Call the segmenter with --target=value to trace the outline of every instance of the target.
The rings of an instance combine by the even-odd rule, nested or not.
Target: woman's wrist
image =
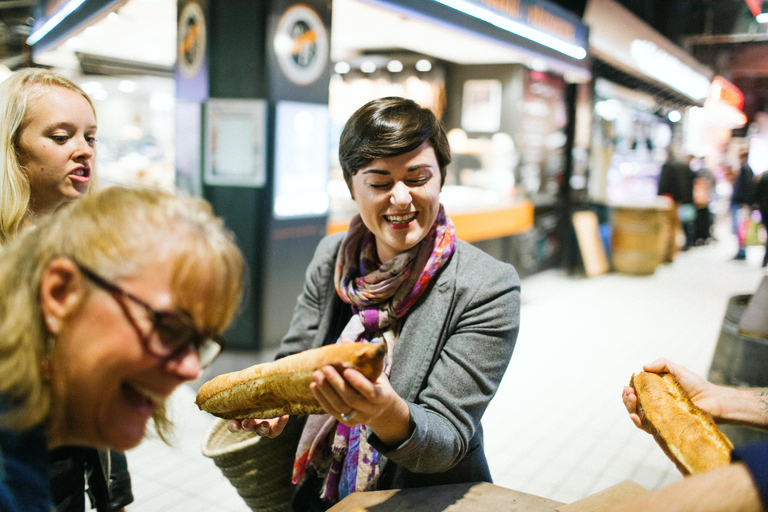
[[[410,423],[410,410],[406,401],[401,396],[397,396],[390,406],[386,408],[380,415],[368,422],[368,426],[379,439],[382,443],[391,448],[395,448],[407,440],[411,436]]]

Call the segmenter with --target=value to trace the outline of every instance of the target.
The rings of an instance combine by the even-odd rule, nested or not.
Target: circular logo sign
[[[199,3],[195,2],[189,2],[182,10],[179,18],[178,33],[178,41],[177,45],[178,51],[178,65],[182,74],[187,78],[192,78],[198,73],[202,65],[206,51],[206,29],[204,13]]]
[[[290,81],[301,86],[310,85],[323,75],[329,55],[329,37],[325,26],[322,20],[315,10],[305,5],[299,4],[291,7],[283,13],[277,24],[274,46],[278,64],[281,70]]]

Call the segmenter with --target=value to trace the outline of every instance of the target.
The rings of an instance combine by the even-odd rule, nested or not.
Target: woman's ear
[[[54,336],[58,334],[66,317],[73,312],[85,295],[85,284],[82,276],[74,263],[66,258],[56,258],[49,263],[42,273],[40,284],[40,294],[41,308],[48,331]]]

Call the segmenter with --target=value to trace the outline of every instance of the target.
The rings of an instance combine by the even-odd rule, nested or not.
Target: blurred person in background
[[[693,191],[694,173],[690,166],[691,155],[686,156],[684,160],[677,159],[671,147],[668,151],[668,160],[661,166],[657,195],[669,197],[673,202],[673,207],[670,213],[670,230],[667,246],[665,261],[672,261],[677,250],[677,234],[682,231],[685,238],[683,249],[689,248],[693,243],[693,233],[695,217],[695,209],[693,205]]]
[[[756,184],[755,188],[754,199],[761,216],[761,221],[768,234],[768,172],[763,172]],[[762,267],[768,266],[768,237],[766,237],[766,245],[762,263]]]
[[[712,238],[713,216],[710,206],[715,197],[716,179],[714,173],[707,167],[703,158],[697,158],[691,161],[691,169],[694,170],[693,193],[693,203],[696,210],[696,218],[694,223],[693,236],[694,245],[702,245],[708,242]]]
[[[95,109],[88,95],[78,86],[65,77],[46,70],[29,68],[17,71],[0,84],[0,244],[5,244],[25,228],[32,226],[64,204],[82,197],[95,187],[95,152],[97,125]],[[86,483],[90,500],[98,512],[121,511],[133,498],[126,458],[122,453],[76,447],[63,447],[50,454],[52,462],[51,485],[57,512],[83,512]]]
[[[754,174],[748,163],[749,151],[741,151],[739,155],[739,170],[734,179],[730,205],[733,232],[736,234],[738,242],[738,250],[733,259],[738,260],[746,260],[746,233],[748,220],[752,203],[754,199]]]
[[[50,511],[53,506],[49,483],[49,451],[66,445],[123,451],[137,446],[144,437],[150,417],[160,437],[166,440],[171,426],[164,407],[169,396],[182,383],[196,379],[224,347],[220,334],[233,318],[240,302],[244,259],[231,236],[203,200],[178,197],[158,190],[111,188],[89,194],[39,221],[35,229],[26,230],[4,247],[0,261],[0,357],[0,509],[4,512]]]
[[[651,492],[611,512],[638,512],[642,511],[661,512],[761,512],[768,509],[768,442],[759,442],[736,448],[732,451],[730,465],[692,476],[688,476],[681,481]],[[673,375],[684,392],[695,405],[707,413],[718,423],[732,423],[768,430],[768,388],[745,388],[717,385],[706,380],[683,366],[662,358],[643,366],[643,370],[657,373],[668,372]],[[637,395],[632,387],[624,386],[622,399],[633,423],[640,429],[648,431],[637,412]]]
[[[340,138],[339,158],[350,193],[359,210],[346,232],[323,238],[309,267],[288,333],[282,341],[279,357],[346,340],[385,343],[388,350],[383,374],[373,383],[353,368],[339,372],[330,365],[315,373],[310,389],[328,414],[308,416],[299,441],[294,468],[295,495],[292,505],[296,512],[324,510],[353,492],[492,480],[483,447],[482,416],[495,393],[511,357],[519,330],[520,281],[514,268],[455,238],[454,226],[438,199],[452,155],[444,130],[432,111],[402,97],[376,99],[359,108],[348,120]],[[229,429],[246,428],[271,437],[281,434],[288,416],[269,420],[233,422]]]

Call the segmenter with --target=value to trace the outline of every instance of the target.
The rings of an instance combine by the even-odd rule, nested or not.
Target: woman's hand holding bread
[[[285,415],[278,417],[265,420],[245,419],[241,421],[235,420],[231,420],[228,424],[228,428],[232,433],[242,429],[252,431],[261,436],[272,438],[276,437],[281,434],[290,417],[289,415]]]
[[[407,439],[410,434],[409,426],[410,412],[406,403],[393,389],[386,375],[382,373],[374,383],[354,369],[345,369],[341,374],[333,366],[326,366],[313,374],[314,380],[310,387],[313,394],[326,411],[340,421],[350,426],[356,424],[366,424],[387,446],[396,446]]]

